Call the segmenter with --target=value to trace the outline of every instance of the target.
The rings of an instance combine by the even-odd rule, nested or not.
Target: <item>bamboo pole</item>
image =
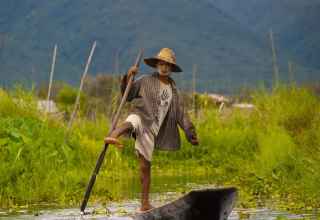
[[[274,42],[273,32],[271,28],[269,34],[271,46],[272,52],[273,69],[274,73],[274,79],[275,87],[278,87],[279,79],[279,70],[277,62],[277,55],[275,47]]]
[[[120,73],[120,69],[119,56],[119,49],[117,49],[115,54],[114,67],[114,72],[115,74],[119,74]]]
[[[50,99],[52,86],[53,78],[55,67],[57,51],[57,44],[55,44],[53,54],[51,69],[50,74],[50,78],[48,90],[47,99],[47,106],[46,111],[49,112],[50,112],[50,102],[49,104]]]
[[[294,82],[294,71],[293,64],[290,60],[288,63],[289,80],[292,85]]]
[[[6,37],[6,34],[2,32],[0,32],[0,62],[2,61],[2,57],[4,52]]]
[[[193,66],[192,81],[192,90],[193,104],[193,108],[194,116],[197,117],[197,110],[196,95],[196,78],[197,70],[197,66],[195,63]]]
[[[84,81],[87,75],[88,70],[92,59],[92,57],[96,47],[96,42],[95,40],[91,49],[90,54],[87,61],[84,72],[83,73],[80,84],[79,89],[74,106],[73,113],[72,111],[71,117],[68,124],[68,130],[70,129],[75,118],[77,113],[78,108],[80,103],[81,93],[83,87]]]

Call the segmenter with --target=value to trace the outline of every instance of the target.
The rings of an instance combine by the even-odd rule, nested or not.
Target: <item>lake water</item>
[[[42,220],[46,219],[51,220],[83,219],[98,220],[133,220],[129,216],[134,213],[139,206],[139,201],[126,201],[128,202],[117,203],[113,203],[108,205],[108,214],[106,214],[106,209],[102,207],[89,207],[88,209],[91,213],[95,209],[95,214],[91,214],[81,217],[79,214],[79,208],[55,209],[45,209],[36,211],[24,210],[22,209],[17,212],[13,214],[7,211],[0,211],[0,219],[7,220],[28,220],[35,219]],[[235,208],[227,220],[269,220],[296,219],[294,220],[303,219],[307,219],[314,220],[318,219],[315,214],[310,213],[308,214],[291,214],[268,209],[267,208],[253,209],[239,209]]]
[[[117,187],[111,183],[110,187],[117,188],[116,190],[120,190],[126,199],[120,202],[110,202],[105,205],[97,204],[91,205],[87,209],[91,214],[81,217],[79,214],[79,207],[67,208],[52,208],[53,206],[49,204],[36,205],[32,208],[22,208],[14,210],[0,210],[0,220],[23,220],[36,219],[40,220],[44,219],[55,220],[79,219],[102,220],[131,220],[130,215],[133,215],[139,207],[139,197],[140,185],[138,179],[133,178],[122,182],[116,182]],[[153,205],[157,207],[181,197],[183,193],[193,189],[208,188],[213,188],[216,186],[208,184],[208,179],[205,177],[190,178],[186,177],[162,177],[153,177],[152,188],[152,192],[150,196]],[[305,214],[295,214],[277,211],[269,208],[260,208],[241,209],[236,207],[227,220],[274,220],[297,219],[319,220],[315,211],[311,212],[301,212]],[[272,204],[274,201],[270,201],[266,204]]]

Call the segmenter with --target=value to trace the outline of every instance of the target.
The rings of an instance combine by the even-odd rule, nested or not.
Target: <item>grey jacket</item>
[[[158,134],[155,139],[155,148],[163,150],[176,150],[180,148],[181,142],[178,128],[178,124],[183,130],[189,142],[193,134],[196,135],[194,127],[185,111],[181,98],[179,96],[175,83],[172,78],[168,78],[172,89],[172,100],[168,110],[168,112],[161,126]],[[132,108],[129,112],[139,115],[141,118],[143,125],[149,128],[153,122],[158,122],[158,106],[160,103],[160,95],[159,97],[160,85],[159,74],[155,72],[152,75],[148,75],[134,81],[128,96],[127,101],[132,103]],[[121,84],[122,95],[127,85],[127,75],[122,77]]]

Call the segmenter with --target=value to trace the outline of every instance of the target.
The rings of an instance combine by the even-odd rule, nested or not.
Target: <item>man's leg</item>
[[[105,143],[112,144],[113,144],[119,147],[122,147],[122,145],[117,138],[126,133],[130,133],[132,132],[134,128],[131,122],[125,122],[113,130],[109,137],[106,137],[105,139]]]
[[[139,153],[140,171],[140,177],[142,188],[141,208],[140,210],[142,211],[146,211],[153,208],[150,203],[149,200],[149,194],[151,178],[151,162],[147,160]]]

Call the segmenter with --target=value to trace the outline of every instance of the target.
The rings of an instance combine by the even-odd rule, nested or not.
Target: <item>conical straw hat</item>
[[[146,64],[154,68],[158,67],[157,66],[157,64],[160,60],[171,64],[172,66],[172,72],[182,72],[182,70],[176,63],[176,59],[175,54],[172,49],[168,48],[162,48],[159,53],[155,57],[147,58],[144,59],[145,64]]]

